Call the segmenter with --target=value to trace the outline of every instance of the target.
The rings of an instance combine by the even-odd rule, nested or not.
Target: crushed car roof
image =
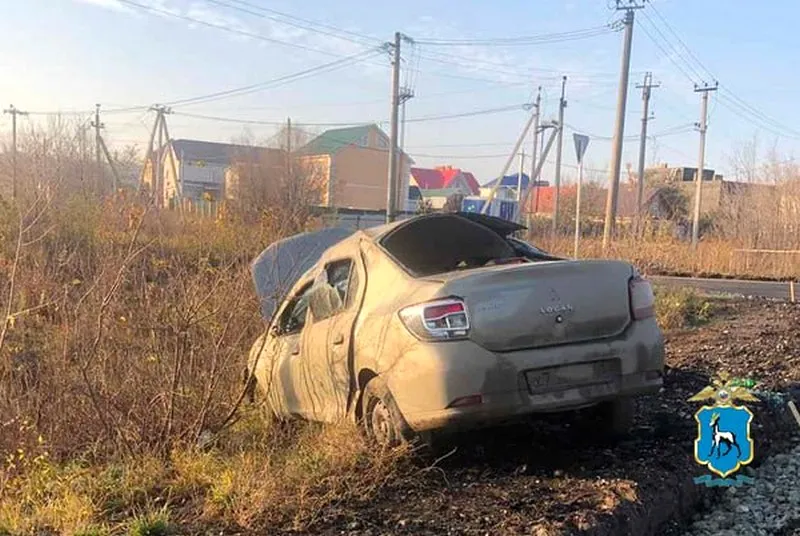
[[[251,264],[251,272],[254,284],[260,303],[262,318],[270,323],[280,304],[302,276],[316,264],[327,250],[346,239],[357,236],[366,237],[377,243],[392,232],[411,224],[418,224],[421,220],[445,218],[463,218],[481,224],[505,237],[524,227],[518,224],[492,216],[475,213],[458,212],[456,213],[436,213],[417,216],[388,224],[357,231],[351,229],[334,227],[312,232],[301,233],[276,242],[267,247]]]

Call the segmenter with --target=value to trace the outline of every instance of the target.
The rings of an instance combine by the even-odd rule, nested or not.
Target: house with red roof
[[[480,186],[473,174],[451,166],[440,166],[432,169],[413,167],[410,169],[411,179],[411,184],[418,187],[421,190],[433,190],[454,189],[463,190],[465,195],[478,195],[480,190]]]

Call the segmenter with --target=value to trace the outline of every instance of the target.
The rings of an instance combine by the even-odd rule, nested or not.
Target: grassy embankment
[[[127,202],[99,204],[81,200],[47,204],[40,201],[21,217],[13,206],[0,207],[0,306],[6,319],[0,339],[0,535],[47,534],[99,535],[106,534],[159,535],[179,527],[183,533],[214,527],[270,533],[310,527],[322,516],[331,516],[419,473],[403,450],[371,453],[353,429],[298,425],[290,430],[271,427],[257,408],[239,407],[242,371],[249,346],[261,328],[247,264],[263,246],[286,232],[275,224],[247,225],[234,222],[182,221],[174,214],[145,213],[142,206]],[[709,303],[689,291],[658,293],[658,319],[666,329],[707,321]]]

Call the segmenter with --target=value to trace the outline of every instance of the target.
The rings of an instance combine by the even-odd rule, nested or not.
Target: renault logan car
[[[252,387],[277,419],[299,418],[332,423],[348,419],[358,422],[369,437],[381,443],[390,444],[431,431],[461,430],[507,423],[536,413],[565,411],[595,406],[603,416],[605,429],[622,432],[631,424],[633,395],[657,392],[662,384],[664,345],[654,314],[654,296],[650,285],[629,263],[611,260],[570,260],[553,257],[512,235],[523,227],[498,218],[470,213],[441,213],[424,215],[366,230],[331,229],[298,235],[268,247],[253,263],[252,273],[268,329],[253,345],[247,366]]]

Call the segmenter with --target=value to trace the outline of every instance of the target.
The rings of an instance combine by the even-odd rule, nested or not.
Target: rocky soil
[[[398,482],[369,504],[343,505],[324,514],[312,534],[366,536],[397,534],[433,535],[666,534],[722,534],[723,527],[730,534],[787,534],[800,525],[798,509],[800,449],[788,451],[800,430],[785,406],[790,393],[800,403],[796,389],[800,381],[800,306],[756,300],[723,301],[712,325],[667,335],[667,372],[663,393],[638,401],[637,426],[631,438],[615,446],[603,446],[581,431],[586,430],[561,418],[510,429],[487,431],[458,438],[455,451],[432,466],[420,465],[418,474]],[[757,485],[732,491],[695,485],[692,479],[705,473],[693,460],[692,450],[696,427],[692,416],[698,405],[685,400],[708,384],[708,376],[723,368],[736,376],[757,378],[763,383],[762,403],[751,405],[755,415],[754,436],[756,457],[746,473],[756,476]]]

